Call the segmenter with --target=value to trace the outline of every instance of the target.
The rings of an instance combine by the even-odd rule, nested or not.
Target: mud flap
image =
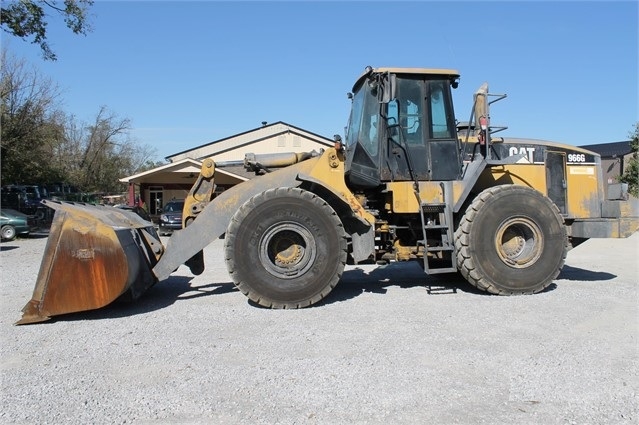
[[[137,298],[157,281],[151,270],[164,251],[153,224],[142,219],[134,213],[107,206],[50,201],[45,201],[46,205],[56,210],[32,298],[23,309],[23,317],[15,324],[25,324],[46,321],[52,316],[101,308],[120,298],[133,300]]]

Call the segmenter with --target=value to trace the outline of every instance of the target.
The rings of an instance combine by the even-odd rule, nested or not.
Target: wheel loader
[[[215,169],[229,164],[204,158],[200,174],[185,201],[182,230],[175,231],[164,246],[152,224],[125,210],[75,203],[46,201],[46,205],[56,211],[32,299],[26,304],[19,324],[42,322],[53,316],[99,308],[119,299],[136,299],[157,282],[167,279],[183,263],[196,275],[204,272],[203,248],[224,234],[224,253],[229,274],[239,290],[258,305],[273,308],[303,308],[323,300],[339,282],[346,264],[417,261],[427,274],[459,273],[475,287],[493,294],[509,295],[538,293],[548,287],[559,274],[569,249],[590,238],[616,238],[629,236],[639,228],[639,207],[636,200],[627,200],[627,187],[616,188],[616,199],[605,199],[600,155],[574,146],[537,140],[496,137],[496,133],[505,128],[491,124],[490,106],[506,96],[490,93],[486,83],[474,94],[474,103],[467,122],[461,123],[454,114],[452,90],[458,87],[459,73],[451,69],[366,68],[349,94],[353,106],[344,136],[335,136],[335,145],[320,152],[257,155],[247,154],[242,164],[259,175],[215,196]]]

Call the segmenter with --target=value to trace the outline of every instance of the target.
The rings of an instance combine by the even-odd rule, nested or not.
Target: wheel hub
[[[499,226],[495,239],[495,244],[498,255],[503,262],[514,268],[524,268],[533,265],[540,257],[543,250],[543,240],[541,230],[535,222],[526,217],[515,217],[507,220]]]
[[[283,222],[271,226],[263,235],[259,243],[260,245],[259,255],[260,261],[267,271],[276,277],[286,279],[291,279],[303,274],[311,267],[314,262],[317,253],[314,239],[310,231],[304,226],[299,223],[293,222]]]
[[[275,235],[269,247],[269,258],[272,258],[276,265],[284,267],[297,263],[304,256],[305,246],[304,240],[300,238],[298,234],[289,231],[285,231],[280,234]]]

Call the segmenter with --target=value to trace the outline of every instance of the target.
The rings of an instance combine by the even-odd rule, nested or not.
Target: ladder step
[[[444,212],[446,205],[447,204],[440,204],[426,203],[421,205],[423,211],[429,213],[440,213]]]
[[[455,253],[455,247],[451,242],[454,236],[452,231],[453,221],[453,216],[450,205],[444,201],[446,198],[444,192],[445,187],[443,183],[441,184],[442,194],[442,202],[420,202],[421,209],[420,211],[423,236],[423,240],[417,241],[418,245],[424,246],[424,257],[423,262],[425,272],[429,274],[448,273],[457,271]],[[434,217],[426,216],[427,215],[437,215],[432,222],[429,220]],[[429,241],[434,245],[428,246]],[[428,224],[430,222],[438,224]]]
[[[455,267],[444,267],[440,268],[429,268],[429,274],[449,273],[456,272],[457,272],[457,268]]]
[[[452,246],[440,247],[442,246],[438,246],[436,247],[428,247],[427,250],[429,252],[436,252],[449,251],[453,251],[453,247]]]

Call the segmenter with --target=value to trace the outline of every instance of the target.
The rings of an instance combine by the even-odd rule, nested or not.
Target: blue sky
[[[157,148],[157,159],[200,145],[280,120],[327,137],[344,133],[350,106],[346,94],[366,66],[454,68],[461,72],[460,86],[454,93],[458,121],[468,120],[473,92],[486,80],[494,93],[505,93],[509,96],[491,109],[492,123],[510,127],[502,135],[535,138],[580,145],[626,140],[638,118],[638,1],[528,1],[419,1],[348,1],[229,2],[207,1],[96,1],[91,9],[93,30],[86,37],[74,35],[55,19],[49,23],[49,42],[59,59],[54,62],[43,61],[38,46],[2,34],[2,46],[31,63],[62,88],[62,108],[83,121],[91,121],[102,105],[132,122],[134,139]]]

